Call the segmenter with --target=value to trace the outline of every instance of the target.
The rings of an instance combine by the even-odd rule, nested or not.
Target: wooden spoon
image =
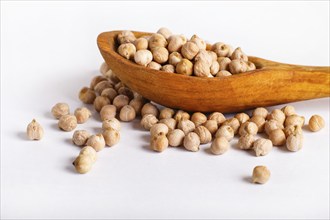
[[[257,107],[274,105],[291,102],[305,100],[330,96],[330,67],[317,67],[292,65],[275,62],[255,57],[249,57],[249,60],[255,63],[257,70],[252,71],[222,78],[204,78],[177,74],[154,70],[144,67],[124,58],[117,53],[117,36],[121,31],[102,32],[98,37],[97,42],[101,53],[108,66],[113,70],[123,83],[146,98],[160,104],[168,107],[190,111],[195,111],[208,112],[219,111],[224,113],[229,112],[236,112]],[[132,32],[138,37],[152,34],[143,32]]]

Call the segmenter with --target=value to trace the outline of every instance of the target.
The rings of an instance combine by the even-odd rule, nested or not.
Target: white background
[[[141,130],[138,119],[133,123],[122,123],[121,140],[119,144],[98,153],[99,157],[91,172],[85,175],[76,174],[71,163],[79,152],[79,148],[70,143],[72,133],[59,131],[56,120],[51,117],[50,110],[56,102],[68,102],[72,110],[83,105],[77,98],[79,89],[88,84],[91,78],[97,74],[102,60],[96,44],[96,37],[100,32],[118,29],[127,29],[155,31],[162,26],[170,27],[174,33],[182,33],[188,36],[196,33],[211,42],[221,41],[242,47],[246,53],[272,60],[299,64],[329,66],[329,2],[207,2],[60,2],[1,2],[1,218],[189,218],[329,218],[329,98],[293,103],[298,113],[305,116],[307,121],[312,114],[323,115],[327,126],[318,133],[305,132],[304,148],[295,154],[277,146],[265,157],[255,157],[252,153],[239,150],[235,147],[237,139],[231,141],[231,148],[224,156],[211,156],[206,150],[208,146],[203,146],[199,152],[193,153],[180,149],[171,148],[162,153],[153,153],[148,146],[148,133]],[[39,142],[27,141],[25,134],[26,125],[35,117],[45,128],[45,137]],[[253,167],[260,164],[268,166],[272,174],[270,181],[264,185],[250,184],[250,178]],[[77,128],[86,129],[93,133],[99,132],[101,122],[95,117]]]

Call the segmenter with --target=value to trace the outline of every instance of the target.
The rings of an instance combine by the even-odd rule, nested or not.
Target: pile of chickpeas
[[[121,56],[138,64],[152,69],[191,76],[204,77],[224,77],[257,69],[254,63],[248,60],[248,56],[238,47],[234,50],[231,45],[220,42],[218,42],[212,45],[211,50],[207,50],[207,45],[205,41],[196,35],[193,35],[189,40],[183,35],[173,35],[169,29],[165,28],[160,28],[156,33],[138,38],[130,31],[123,31],[118,35],[117,40],[119,45],[118,52]]]

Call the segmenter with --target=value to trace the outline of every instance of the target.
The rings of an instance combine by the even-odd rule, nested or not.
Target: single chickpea
[[[199,52],[199,48],[195,43],[191,42],[188,42],[186,43],[182,46],[181,51],[182,56],[189,60],[195,59],[194,58],[197,54]]]
[[[98,134],[94,135],[91,135],[88,139],[86,145],[93,147],[96,152],[97,150],[97,152],[101,150],[105,147],[105,140],[102,134]]]
[[[94,101],[94,107],[97,112],[100,112],[103,107],[104,106],[110,104],[110,101],[108,97],[104,96],[98,96]]]
[[[134,57],[134,61],[138,64],[143,66],[147,66],[153,59],[153,57],[152,53],[148,50],[140,49],[142,50],[138,50],[135,54]]]
[[[130,100],[134,98],[134,95],[131,89],[127,87],[122,87],[118,89],[118,94],[120,95],[124,95],[128,97],[129,99]]]
[[[252,117],[251,117],[249,121],[255,123],[257,125],[258,129],[258,133],[262,133],[264,131],[265,123],[266,123],[265,118],[261,117],[263,116],[257,115]]]
[[[161,64],[157,63],[158,62],[151,61],[147,66],[148,68],[156,70],[160,70],[162,68]]]
[[[185,134],[189,134],[187,133],[194,131],[195,127],[196,128],[194,123],[192,121],[188,120],[180,120],[178,123],[177,127],[182,130]]]
[[[170,131],[169,132],[167,135],[168,141],[170,146],[175,147],[177,147],[183,144],[183,142],[185,135],[183,131],[179,129],[175,129]]]
[[[215,137],[224,137],[229,141],[233,139],[234,135],[234,131],[232,127],[228,125],[222,125],[218,130],[215,135]]]
[[[79,94],[79,98],[83,103],[88,104],[93,104],[94,101],[96,97],[96,95],[95,91],[87,87],[83,87],[80,91]]]
[[[152,34],[148,42],[149,44],[149,49],[152,50],[158,47],[162,47],[164,48],[166,47],[168,43],[164,36],[160,34],[156,33],[154,34]]]
[[[116,114],[116,106],[112,105],[106,105],[104,106],[103,106],[100,112],[100,116],[102,121],[107,120],[114,118],[115,118]]]
[[[183,58],[181,54],[177,52],[172,52],[169,56],[169,64],[172,64],[170,65],[176,66]]]
[[[93,77],[90,83],[90,87],[93,91],[95,87],[99,82],[104,81],[108,81],[108,79],[106,77],[102,76],[98,75],[100,76],[97,76]]]
[[[161,152],[168,148],[169,144],[168,140],[165,134],[160,134],[158,135],[152,136],[150,140],[150,146],[152,150],[159,152]]]
[[[250,61],[247,61],[247,71],[252,71],[256,69],[256,67],[254,63]]]
[[[237,145],[239,149],[246,150],[251,149],[255,140],[255,139],[254,135],[250,134],[246,134],[242,136],[241,136],[238,141],[238,145]]]
[[[143,106],[145,103],[142,99],[136,98],[132,99],[129,103],[129,105],[133,107],[136,113],[136,115],[140,115],[141,114],[141,110]]]
[[[120,134],[118,130],[110,128],[106,129],[105,129],[102,134],[104,138],[105,142],[107,146],[111,147],[116,144],[120,141]]]
[[[185,148],[186,149],[193,152],[197,152],[199,149],[200,145],[200,141],[199,137],[196,133],[192,132],[188,132],[184,138],[183,145]]]
[[[112,82],[108,81],[103,81],[99,82],[94,88],[94,92],[95,90],[96,94],[101,95],[103,91],[104,90],[110,88],[112,88],[113,87]]]
[[[285,120],[285,127],[291,125],[297,125],[301,127],[303,127],[303,126],[305,122],[305,118],[302,116],[295,115],[292,115],[288,116]]]
[[[131,121],[135,119],[136,115],[135,109],[131,106],[130,105],[126,105],[122,107],[120,111],[119,117],[121,121],[127,122]]]
[[[95,163],[97,159],[97,152],[95,151],[93,147],[89,146],[86,146],[82,148],[79,154],[81,156],[83,156],[90,157],[93,163]]]
[[[110,69],[106,63],[104,61],[101,65],[99,70],[102,75],[103,75]]]
[[[237,134],[239,130],[240,126],[240,124],[237,118],[231,118],[229,119],[228,119],[221,124],[224,125],[229,125],[231,128],[232,126],[233,132],[234,130],[234,134]]]
[[[27,135],[28,139],[33,140],[38,140],[42,139],[43,135],[44,135],[44,131],[41,125],[34,119],[33,118],[32,122],[29,123],[27,127]]]
[[[178,64],[177,62],[176,68],[176,72],[179,74],[188,75],[186,76],[191,76],[193,72],[193,63],[187,59],[182,59]]]
[[[190,117],[189,113],[186,112],[182,110],[178,110],[175,115],[174,118],[177,122],[181,121],[182,120],[189,120],[190,118]]]
[[[162,36],[166,39],[170,39],[169,38],[172,34],[172,33],[168,28],[164,27],[160,28],[157,32],[159,34],[164,35]]]
[[[207,121],[207,119],[206,115],[200,112],[197,112],[193,113],[190,120],[194,123],[197,128],[200,124],[201,125]]]
[[[58,127],[62,130],[65,131],[70,131],[74,130],[77,126],[77,120],[75,116],[73,115],[64,115],[59,119],[58,123]]]
[[[116,107],[117,111],[120,111],[122,107],[129,104],[129,98],[127,96],[123,95],[119,95],[115,97],[113,101],[113,105]]]
[[[196,61],[193,67],[194,67],[194,75],[198,76],[199,77],[207,77],[211,76],[210,67],[207,63],[208,62],[206,62],[202,60],[197,60],[199,61]]]
[[[245,113],[239,113],[234,116],[234,117],[238,119],[239,123],[242,124],[246,122],[250,119],[249,115]]]
[[[93,161],[91,157],[89,156],[80,155],[74,160],[73,164],[77,172],[81,174],[84,174],[90,171],[92,167],[93,163]]]
[[[125,87],[125,86],[121,81],[117,83],[114,87],[117,92],[118,92],[120,88]]]
[[[257,157],[261,156],[265,156],[266,155],[272,150],[273,146],[273,144],[271,140],[263,138],[260,138],[255,141],[254,141],[253,145],[253,149],[255,152]]]
[[[272,130],[269,135],[269,139],[270,139],[274,146],[280,146],[284,145],[286,141],[286,137],[284,131],[281,129],[274,129],[276,130]]]
[[[117,91],[113,88],[107,88],[103,90],[101,94],[101,96],[106,96],[110,101],[111,102],[112,102],[114,98],[118,95]]]
[[[240,47],[237,47],[233,52],[231,56],[232,61],[233,60],[238,59],[236,60],[241,60],[247,62],[248,60],[248,56],[242,51]]]
[[[87,141],[90,136],[89,132],[88,132],[85,130],[76,130],[73,135],[72,140],[73,143],[78,146],[82,146],[86,145]]]
[[[240,127],[239,132],[240,135],[242,136],[246,134],[250,134],[255,135],[258,133],[258,127],[255,123],[247,121],[248,122],[243,123]]]
[[[314,115],[310,118],[308,126],[311,131],[316,132],[320,130],[325,127],[325,122],[323,118],[321,116],[317,115]]]
[[[144,105],[141,110],[141,113],[142,117],[147,114],[152,114],[157,118],[159,114],[159,110],[158,110],[157,106],[151,103],[148,103],[144,104]]]
[[[172,73],[176,72],[175,71],[175,66],[174,66],[170,64],[165,64],[167,65],[162,66],[161,71]]]
[[[248,66],[246,62],[242,60],[236,59],[234,59],[228,64],[229,70],[232,74],[237,74],[246,72],[248,68]]]
[[[222,70],[220,71],[216,74],[216,77],[220,77],[221,78],[233,75],[228,71],[224,70]]]
[[[210,67],[214,61],[212,56],[210,55],[209,51],[208,51],[204,49],[200,49],[197,55],[195,56],[194,61],[196,62],[200,60],[201,60],[207,63],[208,66]]]
[[[202,125],[201,125],[197,127],[196,127],[194,131],[199,137],[200,138],[200,142],[201,144],[205,144],[211,142],[212,140],[212,135],[208,129]]]
[[[216,121],[214,120],[207,120],[204,124],[203,122],[203,126],[204,126],[208,129],[212,136],[216,133],[218,129],[218,125]]]
[[[136,51],[140,50],[144,50],[148,49],[148,40],[145,38],[139,38],[135,40],[134,43],[136,50]]]
[[[286,138],[291,135],[295,135],[300,134],[302,135],[302,128],[300,126],[296,125],[290,125],[286,127],[285,127],[284,131]]]
[[[136,38],[133,32],[126,30],[127,31],[122,31],[122,32],[118,34],[117,39],[118,40],[119,44],[130,43],[134,42]]]
[[[265,125],[264,130],[267,135],[269,135],[272,130],[279,129],[284,129],[283,124],[282,124],[279,122],[273,119],[270,120],[265,122]]]
[[[180,51],[182,47],[187,41],[186,37],[183,35],[172,35],[171,37],[170,35],[168,47],[169,52],[176,52]]]
[[[256,166],[253,170],[252,178],[252,182],[255,183],[263,184],[267,182],[269,180],[271,173],[270,175],[270,170],[265,166]]]
[[[287,106],[285,106],[281,109],[283,113],[284,113],[286,117],[297,114],[295,112],[295,108],[293,106],[289,105]]]
[[[219,70],[229,70],[229,64],[231,63],[231,59],[227,57],[219,57],[218,56],[217,61],[219,64]]]
[[[190,42],[191,42],[195,43],[198,47],[199,49],[206,50],[206,42],[202,39],[196,35],[193,35],[190,40]]]
[[[158,122],[158,119],[152,114],[147,114],[143,116],[141,120],[141,126],[146,130],[150,130],[151,127]]]
[[[167,126],[168,125],[166,125],[162,123],[156,123],[158,124],[154,124],[150,129],[150,133],[151,137],[154,136],[161,134],[167,135],[167,134],[169,130]]]
[[[134,56],[136,52],[136,48],[134,44],[132,43],[123,43],[125,44],[121,44],[118,48],[118,53],[123,57],[129,60],[134,58]]]
[[[112,119],[107,119],[102,122],[102,130],[111,129],[113,129],[119,131],[121,130],[121,125],[119,120],[115,118],[110,118]]]
[[[166,118],[159,120],[159,123],[162,123],[166,125],[170,131],[175,129],[177,124],[176,120],[172,118]]]
[[[161,64],[165,63],[167,62],[169,57],[169,53],[167,49],[163,47],[157,47],[153,49],[152,50],[153,60],[158,63]]]
[[[161,110],[159,115],[159,119],[172,118],[174,116],[175,112],[173,109],[169,108],[165,108]]]
[[[229,143],[227,139],[224,137],[216,137],[213,141],[211,145],[210,150],[213,154],[217,155],[221,155],[228,151],[229,147]]]
[[[256,116],[258,115],[264,118],[265,119],[266,119],[268,114],[268,110],[267,109],[262,107],[257,107],[259,108],[254,109],[252,113],[252,116]]]
[[[282,124],[284,123],[286,118],[284,113],[279,109],[274,109],[268,116],[268,120],[272,120],[271,119],[278,121],[281,125]]]
[[[213,51],[207,51],[209,55],[212,59],[212,61],[217,61],[217,57],[218,59],[217,54]]]
[[[65,103],[57,103],[56,105],[52,107],[51,112],[56,119],[58,119],[62,116],[70,114],[70,112],[69,105]]]
[[[75,116],[77,120],[77,123],[80,124],[85,123],[91,116],[91,114],[90,110],[85,107],[80,107],[82,108],[77,108],[74,113]]]
[[[210,73],[214,76],[218,73],[220,69],[219,64],[217,61],[213,61],[210,67]]]
[[[208,120],[214,120],[216,121],[218,126],[220,126],[224,121],[225,123],[226,119],[224,115],[222,113],[218,112],[214,112],[212,113],[208,116]]]
[[[292,134],[288,136],[286,140],[286,146],[289,151],[295,152],[300,150],[303,146],[303,138],[302,134]]]
[[[230,50],[231,50],[229,46],[221,42],[219,42],[214,44],[213,43],[212,49],[217,55],[219,57],[227,57],[229,54]]]

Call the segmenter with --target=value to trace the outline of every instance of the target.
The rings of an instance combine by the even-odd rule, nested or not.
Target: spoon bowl
[[[256,70],[225,77],[221,78],[216,77],[212,78],[205,78],[193,76],[188,76],[151,69],[137,64],[120,56],[117,52],[118,45],[117,40],[117,36],[121,31],[102,32],[98,37],[97,41],[99,49],[106,63],[116,74],[121,81],[130,88],[148,99],[157,103],[168,107],[190,111],[210,112],[219,111],[224,113],[231,112],[236,112],[262,106],[263,107],[303,100],[326,97],[330,97],[330,67],[322,67],[304,66],[285,64],[249,56],[249,61],[253,62],[257,68]],[[151,35],[151,33],[141,32],[133,32],[136,37]]]

